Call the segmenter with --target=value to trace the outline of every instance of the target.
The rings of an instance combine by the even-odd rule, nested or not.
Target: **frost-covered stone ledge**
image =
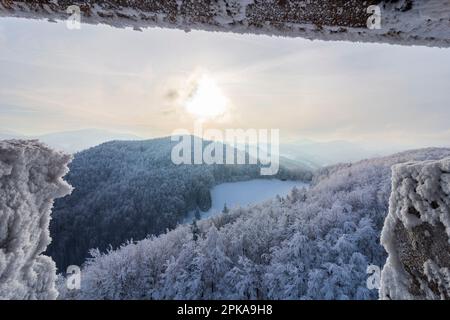
[[[381,240],[389,255],[387,262],[382,273],[380,296],[383,299],[450,299],[450,158],[439,161],[417,162],[397,165],[393,167],[392,195],[390,201],[390,211],[385,223]]]
[[[51,258],[42,255],[50,241],[49,230],[50,212],[55,198],[64,196],[71,192],[71,186],[61,179],[68,171],[67,164],[71,161],[71,156],[56,152],[41,144],[36,141],[26,141],[13,140],[9,141],[0,141],[0,299],[54,299],[58,296],[55,288],[56,268]]]
[[[450,47],[450,0],[444,0],[271,0],[213,0],[209,1],[189,0],[90,0],[86,1],[74,0],[32,0],[24,1],[0,0],[0,17],[19,17],[51,20],[68,18],[67,8],[72,5],[78,5],[81,10],[81,22],[96,24],[100,23],[118,27],[131,27],[137,29],[152,27],[176,28],[188,31],[192,29],[275,35],[313,39],[392,43],[393,44]],[[367,21],[370,15],[367,10],[370,5],[379,5],[381,9],[381,30],[371,30],[367,29]]]

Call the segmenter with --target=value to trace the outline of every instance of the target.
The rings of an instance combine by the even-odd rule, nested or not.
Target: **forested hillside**
[[[80,264],[87,258],[90,248],[98,248],[103,251],[110,246],[117,247],[129,239],[140,240],[149,235],[157,235],[175,227],[188,212],[197,208],[206,212],[211,206],[210,189],[217,184],[225,182],[249,180],[260,176],[260,165],[174,165],[171,160],[171,152],[175,142],[171,142],[170,137],[146,141],[110,142],[76,154],[70,166],[70,172],[65,178],[75,189],[71,195],[55,202],[50,229],[53,240],[48,251],[62,271],[69,264]],[[289,169],[281,168],[276,178],[288,179],[310,180],[312,176],[311,171],[295,168],[290,164]]]
[[[388,201],[391,191],[391,165],[412,160],[440,159],[450,156],[450,149],[426,149],[403,153],[392,156],[325,168],[316,174],[311,188],[307,190],[294,190],[290,196],[245,209],[234,210],[190,226],[185,225],[158,237],[152,237],[136,243],[128,243],[118,250],[104,254],[97,251],[92,251],[93,257],[84,265],[81,291],[67,292],[64,285],[60,286],[61,298],[108,299],[377,299],[379,290],[369,290],[366,285],[368,265],[384,266],[386,254],[380,243],[380,234],[388,209]]]

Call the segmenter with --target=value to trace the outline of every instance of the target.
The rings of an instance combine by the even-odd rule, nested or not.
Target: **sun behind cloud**
[[[200,120],[210,120],[218,117],[222,115],[227,111],[229,104],[227,97],[222,92],[213,78],[206,74],[203,74],[198,80],[195,88],[185,102],[185,110]]]

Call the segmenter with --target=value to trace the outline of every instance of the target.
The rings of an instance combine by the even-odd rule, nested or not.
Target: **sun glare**
[[[206,75],[204,75],[198,80],[196,88],[191,97],[186,102],[185,108],[188,112],[200,119],[212,119],[224,114],[226,112],[228,101],[219,88],[214,80]]]

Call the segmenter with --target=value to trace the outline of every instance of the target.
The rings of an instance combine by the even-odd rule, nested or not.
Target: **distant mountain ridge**
[[[366,148],[360,144],[342,140],[327,141],[325,142],[307,139],[302,139],[287,143],[280,143],[280,153],[282,160],[286,167],[292,165],[294,167],[303,166],[313,170],[317,169],[321,167],[340,163],[353,162],[378,156],[388,155],[402,150],[411,149],[406,147],[389,148],[385,150],[378,150],[370,148]],[[138,135],[99,129],[85,129],[79,130],[58,132],[42,135],[24,135],[11,131],[0,131],[0,140],[17,139],[38,139],[54,149],[70,153],[76,153],[107,142],[114,141],[142,141],[146,139]],[[242,150],[242,146],[238,144],[237,148]]]
[[[19,139],[23,139],[27,140],[36,139],[44,143],[57,150],[69,153],[75,153],[101,144],[109,141],[120,140],[142,140],[143,138],[136,135],[99,129],[81,129],[83,130],[78,130],[58,132],[41,135],[25,135],[10,131],[4,131],[0,132],[0,140]]]
[[[379,156],[391,154],[399,150],[392,148],[392,149],[380,151],[364,147],[360,144],[342,140],[337,140],[324,142],[320,142],[312,140],[300,140],[290,143],[280,145],[281,154],[286,157],[301,162],[310,163],[318,167],[328,166],[340,163],[354,162]]]

